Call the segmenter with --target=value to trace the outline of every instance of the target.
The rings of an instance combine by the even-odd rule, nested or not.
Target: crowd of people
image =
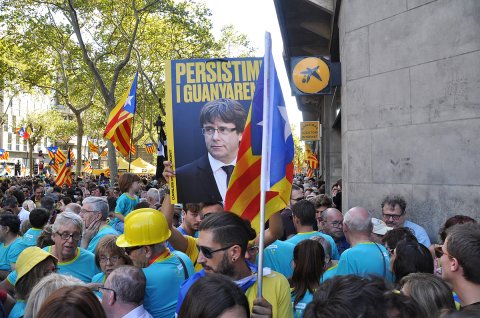
[[[146,177],[124,172],[112,186],[105,178],[85,177],[75,179],[71,187],[56,187],[52,180],[36,177],[6,178],[0,182],[1,209],[0,218],[0,316],[13,318],[88,317],[169,317],[256,317],[426,317],[431,318],[480,317],[480,226],[473,218],[453,212],[439,231],[439,244],[432,244],[424,228],[408,219],[407,202],[400,196],[391,194],[378,203],[378,214],[361,207],[341,208],[342,185],[340,180],[329,189],[320,181],[299,176],[294,179],[289,206],[269,218],[266,226],[262,284],[262,297],[257,297],[259,236],[249,222],[235,214],[224,210],[222,201],[178,204],[172,204],[166,185]],[[171,178],[171,170],[165,169],[164,178]]]

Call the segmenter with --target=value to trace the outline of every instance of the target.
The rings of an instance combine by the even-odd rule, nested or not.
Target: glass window
[[[12,148],[12,134],[10,131],[8,134],[8,145],[7,147],[10,151]]]

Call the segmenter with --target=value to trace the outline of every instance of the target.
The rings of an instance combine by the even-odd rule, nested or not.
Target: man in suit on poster
[[[229,180],[236,162],[239,146],[244,129],[247,117],[247,113],[243,106],[235,100],[229,99],[218,99],[209,102],[204,105],[200,113],[200,125],[208,153],[202,156],[194,161],[176,169],[175,175],[170,167],[171,162],[164,162],[165,166],[164,177],[176,175],[176,182],[178,202],[188,203],[207,202],[224,202]]]

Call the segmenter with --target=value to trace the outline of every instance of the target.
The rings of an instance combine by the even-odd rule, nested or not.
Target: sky
[[[291,91],[282,55],[283,53],[283,44],[274,5],[273,0],[202,0],[212,12],[212,20],[214,27],[213,33],[218,37],[221,27],[228,24],[233,24],[236,30],[247,35],[249,39],[257,50],[256,56],[262,57],[264,54],[264,45],[265,31],[271,32],[272,40],[272,51],[277,71],[281,85],[288,113],[290,123],[296,127],[295,134],[299,135],[299,124],[302,120],[301,113],[298,109],[295,98],[291,95]]]

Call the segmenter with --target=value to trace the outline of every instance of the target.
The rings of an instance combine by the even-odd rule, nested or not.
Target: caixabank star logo
[[[328,61],[318,57],[299,57],[292,59],[293,72],[292,73],[292,81],[294,85],[294,89],[298,90],[300,94],[328,94],[330,91],[330,71]]]

